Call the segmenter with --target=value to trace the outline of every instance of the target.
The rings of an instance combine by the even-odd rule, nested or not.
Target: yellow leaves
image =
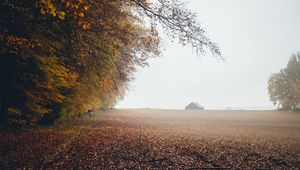
[[[42,0],[40,1],[44,4],[48,4],[51,3],[51,0]]]
[[[90,23],[84,23],[82,26],[84,30],[86,30],[90,28]]]
[[[31,80],[34,82],[34,87],[39,90],[26,89],[25,93],[28,98],[26,105],[32,112],[42,115],[46,114],[50,111],[46,105],[48,103],[61,103],[67,97],[61,93],[61,89],[69,89],[75,85],[78,77],[78,75],[74,73],[67,67],[61,64],[60,59],[54,56],[36,56],[36,60],[38,64],[37,67],[40,73],[44,75],[43,79],[35,78]]]
[[[40,11],[42,15],[45,15],[47,11],[45,8],[41,8]]]
[[[84,13],[82,12],[81,12],[77,15],[80,17],[84,17]]]
[[[68,88],[73,86],[75,82],[78,77],[78,75],[71,72],[70,72],[69,68],[66,67],[60,64],[59,58],[57,58],[53,56],[46,56],[42,58],[38,58],[39,65],[38,63],[39,68],[41,71],[46,73],[47,75],[46,77],[48,78],[47,81],[43,82],[44,83],[47,85],[53,86],[56,86],[62,88]]]
[[[66,6],[65,4],[66,8],[71,7],[71,3],[70,2],[66,2]]]
[[[58,14],[59,19],[64,20],[65,18],[66,13],[64,11],[60,11]]]
[[[85,5],[87,6],[84,6],[84,10],[87,11],[88,11],[89,7],[90,6]]]
[[[48,3],[47,6],[49,9],[55,9],[55,7],[52,3]]]
[[[40,0],[40,1],[36,3],[37,7],[40,7],[40,11],[42,15],[44,15],[48,13],[49,14],[53,16],[54,17],[56,17],[59,12],[57,9],[57,8],[54,3],[50,0]]]
[[[73,18],[78,22],[81,27],[85,30],[89,29],[91,25],[86,21],[83,19],[85,16],[90,7],[84,0],[77,0],[73,1],[67,0],[37,0],[36,5],[40,10],[40,14],[44,15],[48,14],[61,20],[65,19],[67,14],[73,15]]]
[[[57,15],[56,10],[52,10],[48,13],[50,14],[54,17]]]

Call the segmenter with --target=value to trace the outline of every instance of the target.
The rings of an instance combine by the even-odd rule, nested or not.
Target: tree
[[[279,73],[275,73],[270,76],[268,84],[268,89],[271,102],[272,101],[280,107],[280,108],[285,109],[289,109],[294,110],[298,108],[299,108],[300,102],[300,92],[299,94],[300,88],[300,53],[296,53],[298,54],[293,54],[291,58],[290,58],[286,68],[282,69]]]
[[[158,23],[162,26],[169,36],[176,38],[184,45],[188,43],[200,52],[207,48],[220,59],[219,47],[204,35],[204,30],[196,23],[196,15],[183,7],[184,6],[176,1],[159,0],[155,3],[149,0],[26,0],[2,0],[0,4],[0,81],[0,116],[3,123],[12,125],[29,126],[66,121],[82,114],[90,109],[103,109],[112,108],[124,94],[128,83],[133,77],[136,65],[147,66],[147,58],[160,56],[159,44]]]

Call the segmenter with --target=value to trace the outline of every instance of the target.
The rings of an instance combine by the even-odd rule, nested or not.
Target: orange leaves
[[[89,6],[87,4],[85,7],[84,5],[84,10],[87,11],[89,10]]]
[[[80,17],[84,17],[84,13],[82,12],[81,12],[77,15]]]
[[[83,29],[85,29],[86,30],[90,28],[90,23],[85,23],[82,25]]]
[[[37,2],[36,5],[36,6],[40,8],[40,10],[41,14],[46,15],[44,14],[49,14],[53,16],[54,17],[56,17],[59,12],[60,12],[62,11],[58,10],[57,6],[55,6],[54,2],[51,0],[41,0]]]
[[[78,0],[78,1],[79,4],[83,4],[84,2],[84,0]]]
[[[90,7],[88,3],[87,3],[83,0],[38,0],[36,4],[37,7],[40,8],[40,13],[43,15],[49,14],[53,17],[57,17],[58,19],[63,20],[65,19],[67,14],[69,14],[72,18],[76,20],[81,27],[85,30],[89,29],[91,24],[87,22],[84,18]]]

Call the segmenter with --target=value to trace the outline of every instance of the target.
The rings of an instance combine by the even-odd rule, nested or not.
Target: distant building
[[[295,109],[298,110],[300,110],[300,104],[296,105]]]
[[[199,104],[195,102],[193,102],[191,103],[185,107],[185,110],[202,110],[205,108]]]

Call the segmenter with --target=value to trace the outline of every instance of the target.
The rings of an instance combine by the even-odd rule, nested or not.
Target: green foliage
[[[278,104],[278,106],[282,109],[286,110],[287,109],[296,110],[294,109],[299,109],[300,105],[300,53],[296,53],[298,54],[293,54],[288,63],[286,68],[282,69],[281,69],[279,73],[275,73],[270,76],[268,84],[268,89],[270,97],[270,100],[274,102],[274,104]]]

